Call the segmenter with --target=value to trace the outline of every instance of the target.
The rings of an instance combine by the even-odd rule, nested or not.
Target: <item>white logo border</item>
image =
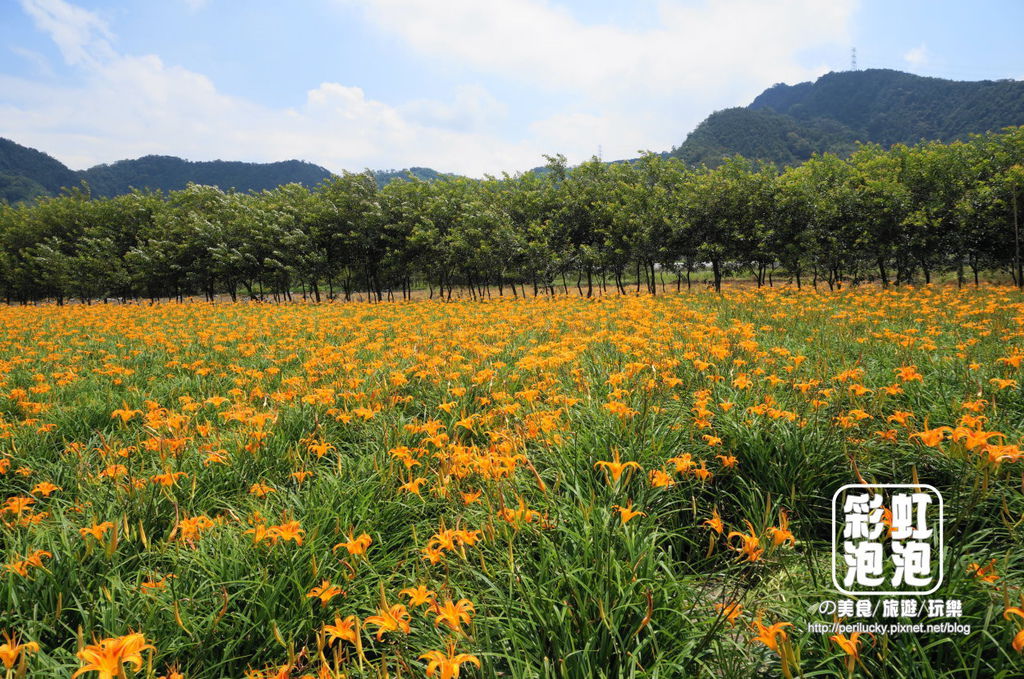
[[[940,588],[944,579],[944,502],[940,492],[933,486],[929,484],[846,484],[838,489],[832,496],[832,551],[831,568],[833,585],[841,594],[863,596],[923,596],[932,594]],[[837,546],[836,501],[842,492],[849,489],[873,489],[877,488],[892,488],[925,489],[931,491],[938,498],[939,518],[939,573],[935,586],[926,591],[857,591],[847,590],[840,586],[837,576]]]

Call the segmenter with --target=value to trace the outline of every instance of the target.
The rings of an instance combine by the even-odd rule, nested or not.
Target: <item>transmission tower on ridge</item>
[[[854,46],[851,50],[851,70],[856,71],[857,69],[857,60],[856,49]]]

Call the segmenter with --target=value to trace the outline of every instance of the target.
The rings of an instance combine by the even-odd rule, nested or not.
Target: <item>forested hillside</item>
[[[691,165],[717,165],[726,157],[739,153],[746,157],[769,160],[785,165],[795,165],[808,159],[815,153],[831,152],[846,156],[854,150],[857,133],[838,121],[822,118],[801,122],[792,117],[769,110],[754,110],[738,107],[718,111],[701,123],[688,137],[686,143],[671,154]]]
[[[411,168],[400,170],[380,170],[372,172],[377,182],[378,186],[382,187],[392,181],[399,180],[408,180],[410,176],[423,181],[432,181],[454,176],[442,173],[430,168],[418,167],[411,167]]]
[[[720,163],[723,157],[735,154],[790,165],[807,160],[812,153],[830,152],[844,155],[852,152],[856,142],[874,142],[886,147],[896,143],[912,144],[922,140],[949,141],[1024,123],[1024,82],[1010,80],[963,82],[924,77],[892,70],[870,70],[827,73],[816,81],[792,85],[778,84],[762,92],[748,107],[722,110],[709,116],[670,154],[691,163]]]
[[[320,166],[296,160],[270,163],[252,163],[232,161],[191,162],[176,157],[152,155],[133,160],[124,160],[108,165],[99,165],[78,173],[79,178],[86,181],[94,194],[107,197],[128,193],[133,188],[167,191],[182,189],[190,182],[246,192],[268,190],[287,183],[298,183],[311,187],[330,177],[331,173]]]
[[[38,195],[59,193],[62,187],[75,186],[78,182],[77,174],[52,157],[35,149],[26,147],[4,138],[0,138],[0,199],[10,203],[33,198]]]
[[[268,163],[255,163],[232,161],[216,161],[194,162],[171,156],[152,155],[95,166],[83,171],[73,171],[49,155],[0,137],[0,202],[11,204],[33,200],[41,196],[58,195],[63,189],[78,188],[84,180],[92,196],[111,197],[130,193],[133,189],[169,192],[184,189],[189,183],[216,186],[222,189],[243,192],[270,190],[282,185],[295,183],[310,188],[334,176],[329,170],[315,164],[296,160]],[[379,187],[395,180],[405,180],[411,175],[426,182],[446,176],[430,168],[414,167],[408,169],[375,171],[374,175]]]
[[[1013,80],[965,82],[923,77],[897,71],[873,70],[828,73],[816,81],[793,85],[777,84],[761,93],[749,106],[716,111],[691,132],[683,143],[666,154],[693,166],[704,164],[714,167],[733,154],[793,167],[819,153],[832,153],[844,157],[853,152],[858,143],[913,144],[926,139],[947,142],[1024,123],[1024,83]],[[0,138],[0,201],[14,203],[59,193],[62,187],[75,187],[85,180],[92,195],[108,197],[129,193],[133,188],[172,191],[184,189],[190,182],[243,192],[267,190],[293,182],[310,188],[333,176],[326,168],[298,160],[269,163],[226,161],[193,162],[170,156],[150,156],[100,165],[76,173],[42,152]],[[429,168],[415,167],[405,170],[377,170],[373,174],[379,187],[410,175],[429,182],[449,176]]]

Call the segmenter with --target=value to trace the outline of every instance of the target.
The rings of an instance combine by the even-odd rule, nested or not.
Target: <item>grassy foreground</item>
[[[190,304],[0,308],[0,627],[0,677],[178,677],[484,676],[489,677],[752,676],[1007,677],[1024,675],[1020,645],[1024,502],[1020,441],[1024,420],[1024,297],[1008,288],[822,292],[752,290],[645,297],[307,305]],[[970,635],[833,636],[808,632],[806,624],[833,620],[817,611],[820,600],[839,598],[831,584],[831,496],[839,486],[859,481],[934,484],[946,498],[946,580],[936,596],[961,599]]]

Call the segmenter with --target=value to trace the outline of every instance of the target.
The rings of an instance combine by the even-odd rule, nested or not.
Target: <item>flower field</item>
[[[926,288],[818,293],[771,289],[647,296],[370,304],[205,304],[26,306],[0,309],[0,676],[217,678],[758,676],[1007,677],[1024,675],[1022,432],[1024,428],[1024,297],[1010,288]],[[960,599],[969,634],[955,635],[813,634],[806,625],[835,620],[818,612],[819,601],[838,598],[831,579],[831,500],[840,485],[863,482],[932,484],[945,497],[945,581],[936,596]]]

